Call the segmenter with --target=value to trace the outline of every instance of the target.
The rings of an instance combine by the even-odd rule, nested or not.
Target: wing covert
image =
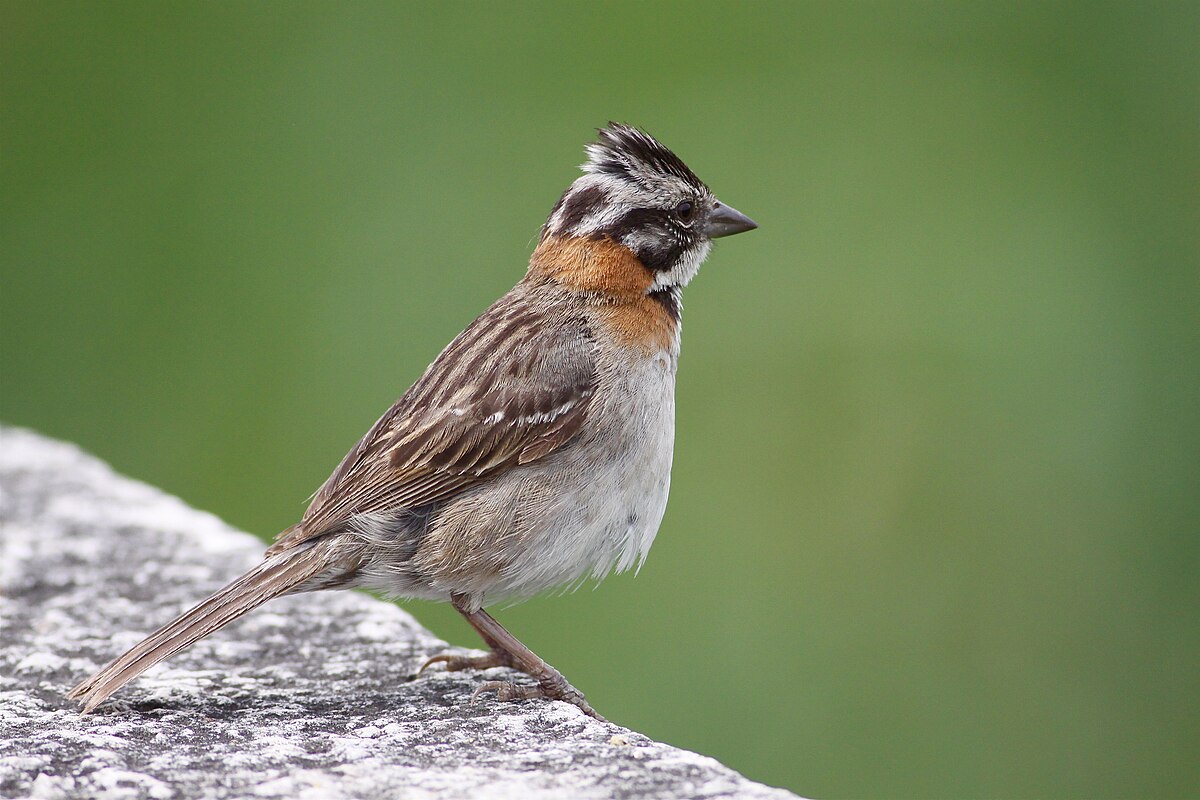
[[[286,548],[346,525],[355,515],[403,510],[443,500],[496,473],[546,457],[570,441],[583,425],[596,387],[597,374],[592,340],[583,321],[550,323],[533,309],[526,295],[515,289],[496,303],[449,344],[415,384],[373,425],[319,490],[300,524],[274,545],[274,549]]]

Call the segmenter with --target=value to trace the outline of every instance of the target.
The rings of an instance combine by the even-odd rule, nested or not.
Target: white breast
[[[522,532],[518,555],[486,594],[488,599],[525,597],[556,587],[576,585],[589,577],[600,578],[613,570],[622,571],[641,564],[653,542],[665,510],[669,491],[674,435],[674,382],[677,362],[674,353],[661,352],[607,371],[609,382],[594,398],[586,427],[577,441],[530,474],[529,486],[538,485],[537,522]],[[547,494],[544,481],[552,483],[556,490]]]

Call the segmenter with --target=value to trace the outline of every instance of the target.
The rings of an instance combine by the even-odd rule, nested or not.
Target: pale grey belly
[[[560,454],[562,459],[550,459],[532,480],[556,485],[555,495],[536,505],[540,508],[539,521],[527,527],[511,562],[485,594],[489,599],[526,597],[548,589],[574,585],[591,578],[599,579],[612,571],[623,571],[639,565],[645,558],[659,528],[668,500],[674,436],[674,368],[655,365],[648,381],[644,375],[632,376],[637,390],[607,393],[620,400],[595,409],[602,423]]]
[[[467,595],[480,604],[526,597],[640,565],[653,542],[665,510],[669,488],[674,436],[674,359],[662,353],[626,373],[620,383],[596,394],[583,429],[572,442],[543,460],[511,470],[466,492],[441,508],[427,531],[398,536],[393,547],[373,549],[378,556],[361,570],[359,584],[398,596],[446,599],[452,593]],[[386,520],[366,535],[377,543],[388,540]]]

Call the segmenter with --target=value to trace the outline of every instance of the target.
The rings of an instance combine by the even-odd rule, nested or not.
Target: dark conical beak
[[[713,239],[732,235],[754,229],[758,227],[754,221],[735,209],[718,201],[710,215],[704,227],[704,233],[708,238]]]

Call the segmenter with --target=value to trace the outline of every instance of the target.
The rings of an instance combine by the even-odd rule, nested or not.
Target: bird
[[[279,533],[258,565],[162,627],[68,692],[87,714],[133,678],[273,598],[318,590],[363,588],[392,597],[449,601],[489,647],[485,655],[438,654],[428,658],[417,674],[436,664],[451,671],[508,667],[529,675],[529,680],[480,682],[471,699],[490,691],[503,701],[543,698],[568,702],[595,719],[604,719],[566,678],[501,626],[485,607],[499,601],[516,602],[555,588],[569,588],[641,565],[654,540],[666,507],[674,446],[675,380],[680,348],[682,293],[710,252],[714,240],[757,228],[756,222],[719,199],[674,152],[640,128],[610,121],[585,148],[587,161],[549,213],[522,279],[461,332],[352,448],[313,497],[300,522]]]

